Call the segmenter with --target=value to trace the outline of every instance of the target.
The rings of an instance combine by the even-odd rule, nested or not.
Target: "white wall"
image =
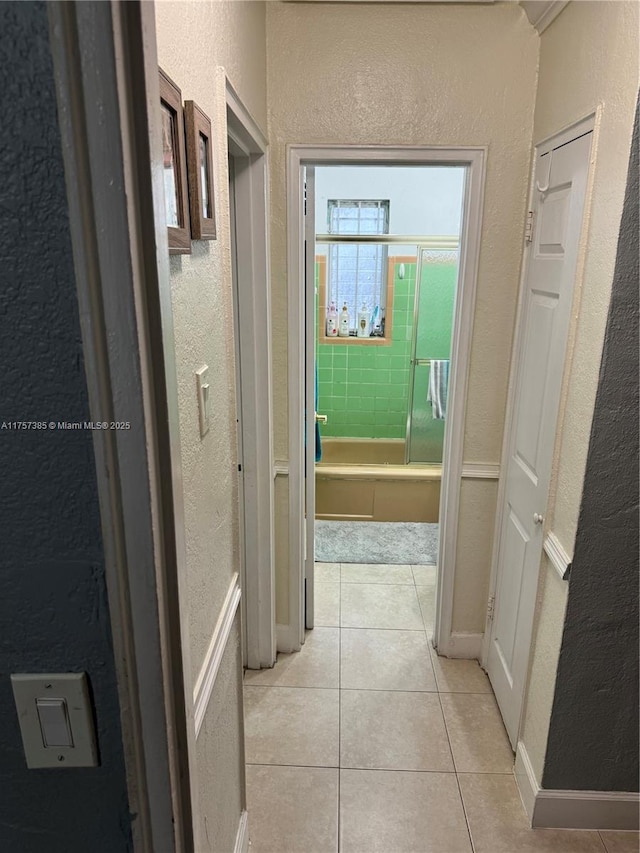
[[[497,464],[500,458],[510,349],[522,249],[539,39],[517,3],[491,6],[400,4],[306,4],[271,2],[267,4],[268,129],[270,142],[274,376],[287,376],[287,347],[285,145],[291,143],[454,145],[487,145],[488,153],[485,204],[468,401],[468,422],[474,426],[465,433],[465,461]],[[473,533],[475,547],[462,547],[458,561],[454,621],[459,630],[474,633],[483,631],[488,584],[491,525]],[[280,461],[287,458],[287,383],[281,382],[275,386],[275,455]],[[288,537],[286,477],[279,477],[276,484],[277,520],[276,536],[280,543]],[[287,568],[285,549],[277,566],[278,622],[288,621]],[[482,481],[470,487],[477,499],[495,507],[495,483]],[[464,510],[460,519],[460,538],[468,531]]]
[[[193,242],[191,255],[172,256],[170,263],[178,388],[187,553],[187,611],[193,687],[205,660],[205,655],[233,575],[239,568],[236,422],[230,236],[226,136],[226,107],[216,68],[223,65],[236,91],[259,125],[266,127],[266,44],[264,3],[250,2],[161,2],[155,4],[159,63],[181,89],[183,100],[193,99],[212,120],[215,193],[218,240]],[[239,622],[236,618],[197,743],[197,766],[191,769],[199,781],[198,852],[232,850],[244,801],[243,734]],[[209,364],[212,402],[211,428],[204,438],[200,438],[194,373],[203,363]]]
[[[639,78],[638,72],[640,7],[636,2],[571,2],[541,37],[539,80],[535,112],[534,143],[545,138],[602,105],[601,123],[596,135],[595,166],[591,203],[587,202],[588,227],[581,278],[578,282],[568,360],[564,376],[563,405],[555,451],[555,461],[547,523],[567,552],[572,556],[583,485],[584,474],[617,248]],[[539,607],[522,738],[539,781],[541,781],[567,594],[567,588],[545,558],[542,563]]]

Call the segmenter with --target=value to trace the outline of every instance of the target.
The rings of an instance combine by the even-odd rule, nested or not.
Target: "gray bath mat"
[[[315,559],[319,562],[333,562],[383,564],[436,564],[437,558],[439,524],[432,523],[334,521],[320,520],[315,522]]]

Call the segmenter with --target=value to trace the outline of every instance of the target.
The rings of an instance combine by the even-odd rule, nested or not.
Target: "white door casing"
[[[583,222],[584,206],[590,164],[593,123],[589,118],[569,134],[565,132],[536,150],[533,198],[533,225],[523,289],[519,332],[514,353],[514,378],[511,417],[505,439],[507,444],[503,496],[499,509],[495,596],[488,648],[487,669],[512,745],[516,745],[528,667],[544,526],[562,385],[564,363]]]
[[[304,216],[305,274],[304,290],[305,298],[305,405],[306,417],[305,430],[306,434],[305,485],[305,544],[304,623],[300,640],[304,643],[304,628],[310,629],[314,628],[314,572],[315,550],[314,544],[315,524],[315,336],[315,167],[308,164],[305,168],[304,193]]]
[[[227,110],[227,134],[228,150],[233,162],[233,172],[230,176],[230,204],[234,297],[234,335],[236,351],[238,438],[239,461],[242,469],[239,473],[242,579],[243,654],[247,666],[252,669],[273,666],[276,654],[275,625],[275,589],[272,382],[271,371],[271,311],[268,267],[267,172],[267,145],[265,137],[242,103],[226,76],[224,69],[218,70],[219,85],[224,87]]]

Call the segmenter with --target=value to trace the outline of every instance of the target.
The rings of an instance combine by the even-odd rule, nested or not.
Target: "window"
[[[384,318],[386,295],[387,246],[373,243],[352,243],[348,244],[329,244],[327,277],[328,283],[327,303],[334,302],[339,314],[346,301],[350,317],[350,334],[356,334],[357,314],[365,304],[370,317],[378,305],[380,317]],[[389,200],[328,200],[328,234],[359,235],[389,234]]]

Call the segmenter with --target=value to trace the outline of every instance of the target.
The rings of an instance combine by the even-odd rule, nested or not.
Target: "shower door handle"
[[[316,411],[315,416],[315,423],[319,423],[326,424],[328,419],[328,415],[318,414]]]

